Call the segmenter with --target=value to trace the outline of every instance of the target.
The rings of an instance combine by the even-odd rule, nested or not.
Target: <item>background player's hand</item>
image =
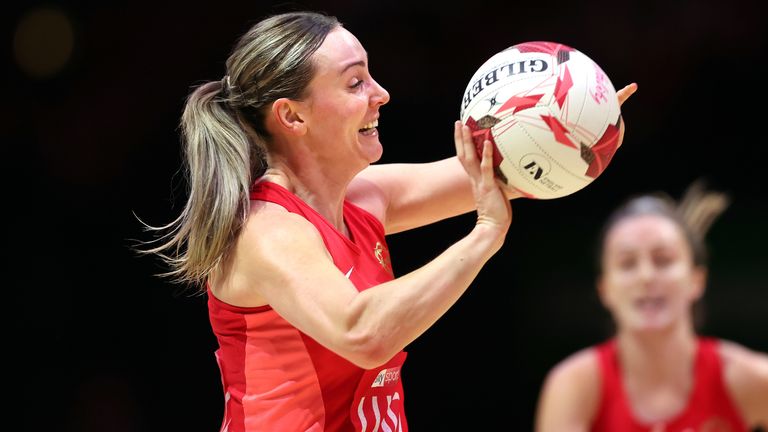
[[[478,158],[478,154],[468,126],[463,125],[460,121],[455,121],[454,140],[458,159],[469,176],[472,186],[478,218],[477,225],[487,225],[495,229],[500,229],[505,235],[511,222],[512,216],[511,204],[498,182],[493,169],[493,150],[491,141],[485,140],[482,152],[482,158]]]

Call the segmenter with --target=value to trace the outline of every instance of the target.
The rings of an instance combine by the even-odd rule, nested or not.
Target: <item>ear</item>
[[[271,114],[277,125],[280,129],[288,133],[298,135],[303,135],[306,131],[306,125],[301,112],[302,106],[300,102],[285,98],[281,98],[272,103]]]

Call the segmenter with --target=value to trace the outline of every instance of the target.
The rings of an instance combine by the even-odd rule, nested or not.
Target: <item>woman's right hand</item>
[[[454,139],[458,159],[469,176],[476,205],[477,217],[476,226],[484,226],[499,231],[500,247],[511,223],[512,217],[512,211],[510,201],[502,189],[499,181],[495,175],[493,167],[493,150],[492,143],[487,140],[483,142],[482,156],[480,160],[471,135],[471,131],[468,126],[462,124],[459,120],[455,122]]]

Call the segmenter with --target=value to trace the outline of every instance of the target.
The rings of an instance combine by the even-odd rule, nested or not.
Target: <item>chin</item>
[[[635,322],[631,327],[634,332],[646,334],[663,333],[669,330],[674,326],[671,320],[664,317],[654,317],[652,318],[644,318]]]
[[[369,163],[373,163],[378,162],[381,158],[383,154],[383,147],[379,142],[376,148],[366,148],[365,151]]]

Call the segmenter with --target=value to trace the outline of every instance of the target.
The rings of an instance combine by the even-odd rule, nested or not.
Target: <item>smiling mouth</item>
[[[361,128],[359,130],[360,133],[364,135],[370,135],[376,132],[376,128],[378,125],[378,120],[375,120],[365,125]]]
[[[634,305],[638,310],[651,312],[657,311],[663,308],[666,304],[666,300],[662,297],[645,297],[635,300]]]

